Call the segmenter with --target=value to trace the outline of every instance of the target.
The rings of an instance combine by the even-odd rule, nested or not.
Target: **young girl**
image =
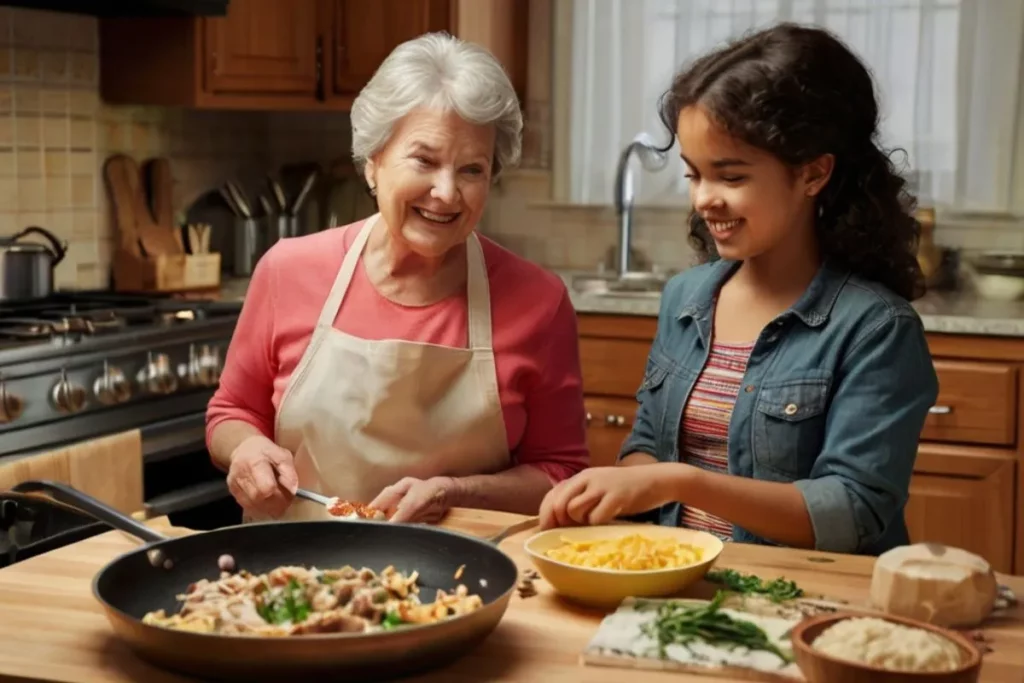
[[[909,541],[903,515],[920,432],[937,395],[937,380],[919,317],[909,303],[924,290],[914,251],[920,227],[910,213],[914,205],[888,157],[876,143],[878,108],[870,75],[857,58],[827,31],[787,24],[761,31],[701,58],[677,76],[661,103],[661,119],[678,140],[691,185],[690,240],[707,263],[678,274],[663,291],[657,332],[638,394],[638,414],[615,467],[590,468],[553,488],[541,506],[542,526],[607,523],[615,518],[651,511],[660,523],[710,531],[725,539],[874,555]]]

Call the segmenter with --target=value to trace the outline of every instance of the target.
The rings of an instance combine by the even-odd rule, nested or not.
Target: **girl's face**
[[[730,136],[698,106],[683,109],[679,117],[677,133],[683,159],[687,167],[691,201],[694,209],[705,221],[722,259],[745,261],[767,254],[784,244],[814,239],[814,197],[826,185],[831,168],[831,156],[827,155],[799,169],[792,169],[773,155]]]
[[[377,200],[380,212],[392,235],[410,251],[425,258],[437,258],[466,240],[480,220],[489,194],[495,138],[494,126],[477,125],[465,121],[454,112],[421,108],[409,114],[396,124],[390,139],[383,149],[367,163],[365,172],[368,183],[377,189]]]

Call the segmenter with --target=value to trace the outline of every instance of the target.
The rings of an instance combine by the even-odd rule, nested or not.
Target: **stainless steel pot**
[[[66,255],[67,243],[59,241],[57,237],[43,228],[33,226],[24,229],[11,237],[0,238],[0,301],[6,301],[45,298],[53,292],[54,268]],[[21,240],[32,234],[39,234],[48,241],[49,246]]]

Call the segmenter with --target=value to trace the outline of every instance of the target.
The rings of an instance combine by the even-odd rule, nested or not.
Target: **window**
[[[887,147],[905,150],[893,158],[909,177],[922,200],[957,210],[1003,212],[1024,210],[1024,146],[1017,142],[1020,113],[1019,80],[1024,39],[1024,0],[668,0],[573,0],[573,28],[569,189],[571,203],[608,204],[613,201],[614,174],[620,152],[640,131],[650,133],[661,143],[669,136],[657,116],[657,103],[678,68],[725,41],[782,20],[820,25],[837,33],[864,61],[874,75],[882,112],[881,141]],[[647,204],[678,205],[687,203],[683,166],[674,148],[669,166],[658,173],[637,172],[637,201]]]

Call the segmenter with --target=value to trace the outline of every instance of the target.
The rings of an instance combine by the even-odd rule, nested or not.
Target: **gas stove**
[[[218,383],[222,364],[241,309],[241,301],[192,300],[163,296],[123,294],[104,291],[58,292],[43,300],[0,302],[0,464],[121,431],[139,429],[142,434],[147,506],[155,513],[166,514],[219,501],[227,496],[223,475],[211,466],[204,439],[205,409]]]

